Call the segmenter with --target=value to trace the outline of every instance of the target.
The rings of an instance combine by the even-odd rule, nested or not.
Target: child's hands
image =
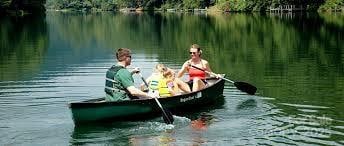
[[[173,82],[171,81],[167,83],[167,87],[169,88],[173,88],[174,86]]]

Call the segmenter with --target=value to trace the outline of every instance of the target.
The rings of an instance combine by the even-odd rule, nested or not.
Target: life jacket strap
[[[105,89],[112,90],[114,92],[118,92],[127,93],[123,90],[122,90],[114,88],[109,87],[105,87]],[[112,94],[111,93],[111,95],[112,95]]]
[[[114,83],[120,83],[118,81],[108,78],[106,78],[106,80]]]

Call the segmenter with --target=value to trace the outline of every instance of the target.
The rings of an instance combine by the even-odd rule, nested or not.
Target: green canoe
[[[136,100],[123,101],[115,102],[105,102],[103,97],[98,99],[94,99],[80,102],[69,103],[69,107],[71,110],[73,119],[75,123],[91,122],[103,120],[121,121],[126,120],[139,119],[161,115],[161,110],[157,104],[154,99]],[[181,110],[189,109],[193,109],[203,107],[198,105],[205,105],[213,103],[219,99],[219,98],[223,98],[224,80],[220,78],[207,78],[207,87],[199,91],[165,98],[159,98],[160,102],[165,109],[168,109],[173,112],[177,112]]]

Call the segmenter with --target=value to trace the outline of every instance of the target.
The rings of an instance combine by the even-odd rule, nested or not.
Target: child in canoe
[[[162,78],[163,68],[164,68],[166,67],[162,64],[157,64],[153,70],[152,74],[146,79],[146,81],[148,84],[148,94],[151,95],[159,95],[158,87],[158,83],[161,78]],[[141,90],[144,90],[144,86],[146,85],[142,84],[141,86]]]
[[[184,82],[178,78],[175,78],[175,73],[172,69],[165,67],[163,68],[162,69],[162,73],[161,71],[162,76],[159,81],[158,84],[158,89],[160,97],[167,97],[172,96],[179,95],[183,93],[187,93],[191,92],[190,88],[187,83]]]

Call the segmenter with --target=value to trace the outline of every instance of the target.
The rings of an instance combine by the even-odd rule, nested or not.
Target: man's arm
[[[136,96],[140,98],[146,99],[147,98],[151,98],[147,93],[143,92],[135,87],[134,84],[134,82],[132,78],[131,73],[127,70],[123,70],[125,69],[118,71],[118,73],[117,73],[119,77],[118,78],[121,82],[125,89],[126,88],[132,96]]]
[[[133,86],[130,86],[126,88],[130,93],[131,95],[139,97],[141,99],[148,99],[153,97],[150,96],[146,93],[140,90]]]

